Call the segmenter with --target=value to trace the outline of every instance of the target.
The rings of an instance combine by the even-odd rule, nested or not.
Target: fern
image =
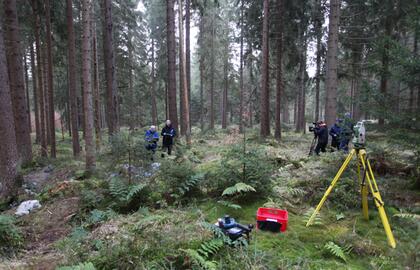
[[[208,260],[203,256],[199,254],[196,250],[190,249],[182,249],[180,250],[184,251],[191,260],[193,264],[207,270],[215,270],[219,267],[217,267],[217,262]]]
[[[314,211],[314,208],[310,208],[303,214],[304,222],[306,223],[308,222],[311,216]],[[315,225],[321,225],[323,224],[322,219],[318,213],[315,217],[313,221],[310,225],[310,226]]]
[[[343,260],[345,262],[347,262],[347,258],[345,254],[350,252],[352,248],[350,245],[343,248],[331,241],[324,245],[324,249],[326,250],[332,255]]]
[[[219,200],[218,203],[224,206],[234,209],[241,209],[241,206],[237,204],[227,201],[223,200]]]
[[[420,216],[419,214],[407,213],[397,213],[399,214],[395,214],[392,216],[401,218],[406,219],[415,220],[420,221]]]
[[[91,262],[86,262],[88,263],[79,263],[78,265],[70,266],[59,267],[57,270],[97,270]]]
[[[223,191],[222,196],[231,195],[235,195],[250,192],[256,192],[255,188],[251,186],[241,182],[240,182],[238,183],[237,183],[233,186],[227,188]]]
[[[231,239],[227,236],[225,234],[219,227],[213,224],[206,222],[202,222],[201,225],[206,229],[212,232],[215,236],[215,237],[220,239],[226,244],[230,245],[233,243]]]
[[[210,240],[205,242],[201,244],[200,248],[197,251],[198,253],[206,258],[208,258],[213,255],[217,253],[223,246],[224,244],[222,239],[212,239]]]
[[[120,180],[119,178],[115,177],[114,176],[109,183],[109,190],[112,196],[118,200],[122,203],[128,204],[129,203],[144,189],[146,185],[144,184],[137,184],[127,185]]]
[[[179,187],[176,190],[171,196],[177,198],[183,197],[184,196],[201,182],[204,178],[204,174],[195,174],[197,175],[193,175],[186,180],[185,182],[181,183]]]

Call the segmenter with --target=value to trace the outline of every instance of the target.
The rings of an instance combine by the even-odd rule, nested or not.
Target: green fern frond
[[[250,192],[256,192],[255,188],[251,186],[241,182],[240,182],[232,186],[227,188],[223,191],[222,196],[230,195],[234,195],[239,194]]]
[[[407,213],[400,213],[392,215],[395,217],[399,217],[399,218],[415,220],[420,220],[420,216],[419,214]]]
[[[210,231],[214,234],[215,237],[220,239],[226,244],[230,245],[232,244],[232,240],[227,236],[224,233],[219,227],[213,224],[206,222],[202,222],[201,225],[204,228]]]
[[[223,200],[220,200],[216,202],[224,206],[234,209],[241,209],[241,206],[237,204],[235,204],[231,202]]]
[[[343,260],[345,262],[347,262],[347,259],[345,253],[347,253],[351,250],[351,246],[349,246],[345,248],[343,248],[334,243],[335,242],[330,241],[324,245],[324,249],[325,249],[332,255]]]
[[[125,198],[125,201],[129,202],[135,197],[144,189],[146,185],[142,184],[135,184],[137,185],[132,185],[127,188],[128,190],[128,192]]]
[[[128,190],[126,185],[117,177],[114,177],[110,180],[109,185],[109,190],[112,196],[117,199],[121,200],[121,198],[126,198],[128,194]]]
[[[193,264],[203,269],[210,270],[216,270],[217,268],[217,262],[213,261],[209,261],[204,257],[199,254],[196,250],[190,249],[182,249],[180,250],[186,253],[186,254],[190,259]]]
[[[203,256],[208,259],[211,256],[217,253],[224,245],[223,240],[221,239],[212,239],[210,240],[205,242],[201,244],[200,248],[196,251]]]
[[[306,224],[309,220],[311,216],[314,211],[314,208],[309,208],[303,215],[303,219],[305,223]],[[313,221],[310,225],[323,225],[322,219],[318,213],[315,217]]]
[[[70,266],[65,266],[57,268],[59,270],[97,270],[91,262],[86,262],[88,263],[79,263],[78,265]]]

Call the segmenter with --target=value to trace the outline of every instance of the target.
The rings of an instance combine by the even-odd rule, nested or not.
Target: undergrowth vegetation
[[[72,230],[52,245],[54,251],[65,255],[58,263],[62,269],[400,269],[418,269],[419,221],[420,207],[416,201],[419,195],[418,190],[413,189],[413,182],[418,171],[418,153],[405,147],[401,156],[392,155],[386,144],[386,139],[375,133],[375,140],[368,152],[375,165],[375,174],[397,242],[397,249],[388,248],[385,234],[373,203],[370,199],[370,221],[362,219],[360,207],[360,187],[357,180],[355,160],[347,169],[310,227],[305,224],[346,156],[336,152],[308,158],[306,146],[310,144],[310,137],[284,132],[283,142],[259,142],[251,130],[245,144],[227,133],[213,132],[197,139],[190,150],[181,144],[177,145],[174,156],[161,158],[159,153],[151,161],[151,155],[143,150],[142,135],[134,131],[114,137],[102,149],[98,158],[98,171],[88,179],[78,176],[79,163],[72,164],[68,173],[72,178],[61,191],[54,193],[56,185],[47,186],[37,195],[48,208],[65,198],[79,197],[77,212],[67,218]],[[262,206],[287,209],[289,213],[288,229],[282,234],[254,230],[249,241],[232,241],[212,224],[227,213],[243,224],[254,224],[257,209]],[[11,256],[26,245],[20,222],[6,215],[0,215],[0,253]],[[400,163],[412,169],[407,173],[397,170],[388,170],[383,175],[377,165],[387,162],[393,166]],[[58,168],[67,168],[62,164],[54,164]]]

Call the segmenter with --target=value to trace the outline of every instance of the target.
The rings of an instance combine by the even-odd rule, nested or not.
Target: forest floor
[[[308,157],[308,151],[312,136],[285,132],[280,144],[272,139],[259,142],[256,130],[249,130],[246,140],[247,149],[258,148],[264,152],[264,162],[271,162],[270,181],[270,191],[262,196],[238,196],[229,199],[241,207],[230,207],[217,202],[226,198],[212,189],[225,174],[221,167],[231,162],[226,152],[233,147],[240,146],[236,151],[242,149],[244,138],[234,129],[201,135],[195,133],[192,149],[184,150],[182,144],[178,145],[176,156],[161,158],[158,151],[155,161],[164,164],[187,161],[193,173],[206,175],[206,180],[191,188],[198,190],[178,200],[169,197],[164,184],[158,186],[159,179],[182,177],[170,175],[165,168],[166,176],[157,172],[148,183],[154,187],[133,205],[117,205],[110,191],[110,175],[123,171],[110,156],[110,148],[104,145],[98,157],[97,173],[86,179],[83,173],[84,165],[83,159],[73,159],[71,151],[71,140],[67,137],[58,142],[58,159],[53,161],[40,159],[31,167],[23,170],[26,192],[22,189],[20,200],[39,199],[43,207],[15,220],[24,237],[22,245],[12,254],[0,260],[0,269],[53,269],[65,265],[80,265],[71,269],[110,269],[317,269],[420,269],[420,193],[418,185],[419,169],[418,134],[380,132],[376,131],[368,133],[369,144],[367,149],[397,244],[397,248],[393,249],[388,246],[385,233],[373,202],[369,198],[370,214],[369,222],[363,219],[360,207],[360,194],[355,173],[356,162],[352,163],[326,202],[313,226],[305,227],[308,216],[316,205],[346,156],[342,152],[327,153],[317,156]],[[273,233],[254,230],[248,245],[237,247],[216,247],[205,254],[193,255],[214,237],[204,224],[213,222],[227,213],[243,224],[254,224],[257,209],[263,205],[287,209],[289,213],[288,229],[283,233]],[[13,216],[16,206],[0,214]]]

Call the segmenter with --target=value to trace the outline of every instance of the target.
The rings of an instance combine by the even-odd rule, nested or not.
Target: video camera
[[[319,128],[319,122],[313,122],[313,123],[309,125],[309,132],[315,132],[315,129],[318,128]]]

